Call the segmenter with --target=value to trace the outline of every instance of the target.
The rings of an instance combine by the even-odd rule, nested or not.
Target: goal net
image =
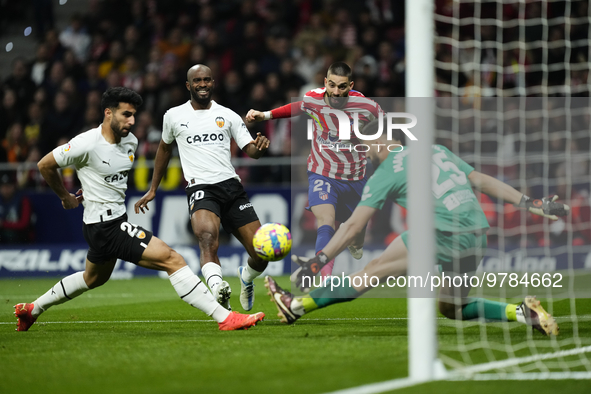
[[[591,379],[591,274],[590,146],[591,114],[589,70],[591,66],[591,4],[587,1],[444,1],[435,1],[435,68],[436,112],[435,143],[444,145],[479,171],[503,181],[533,198],[558,194],[561,200],[571,206],[571,215],[556,221],[545,219],[483,195],[478,196],[491,227],[488,233],[488,249],[476,275],[482,279],[480,286],[473,286],[470,296],[518,304],[526,295],[535,295],[560,326],[560,335],[549,338],[527,329],[523,324],[438,319],[438,356],[445,366],[451,379]]]

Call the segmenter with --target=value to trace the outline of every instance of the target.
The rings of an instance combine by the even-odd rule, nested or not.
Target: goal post
[[[406,49],[406,110],[417,117],[417,124],[413,129],[417,137],[417,141],[409,141],[407,145],[410,150],[408,176],[408,215],[409,241],[408,275],[425,278],[434,266],[435,254],[434,217],[433,199],[431,191],[431,146],[433,142],[433,131],[435,126],[433,94],[434,90],[434,56],[433,45],[434,39],[433,0],[406,0],[405,31]],[[420,288],[410,287],[408,291],[408,307],[409,379],[418,382],[432,380],[436,377],[436,364],[437,352],[435,299],[422,293]],[[420,238],[411,234],[421,234]]]

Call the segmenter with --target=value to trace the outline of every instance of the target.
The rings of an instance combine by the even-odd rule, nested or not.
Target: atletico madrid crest
[[[326,201],[328,198],[328,193],[321,191],[319,193],[319,197],[321,200]]]
[[[222,117],[217,117],[215,120],[216,123],[219,128],[221,128],[223,127],[225,123],[225,119]]]

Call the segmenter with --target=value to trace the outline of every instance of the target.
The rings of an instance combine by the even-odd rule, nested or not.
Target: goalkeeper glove
[[[517,206],[519,208],[526,209],[530,212],[553,220],[557,220],[559,216],[567,216],[571,208],[567,205],[562,203],[555,202],[559,197],[556,195],[551,198],[549,197],[545,197],[541,199],[532,199],[525,195],[523,195],[520,202]]]
[[[303,278],[306,277],[310,278],[309,284],[311,284],[312,280],[311,278],[315,276],[329,261],[328,256],[322,252],[320,252],[314,257],[310,259],[304,257],[292,256],[292,261],[300,266],[291,276],[291,280],[302,292],[307,293],[310,291],[310,287],[304,286],[303,283]]]

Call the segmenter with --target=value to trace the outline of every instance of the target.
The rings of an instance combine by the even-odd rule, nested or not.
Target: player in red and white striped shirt
[[[264,112],[251,109],[245,118],[249,122],[291,117],[307,113],[313,120],[313,136],[311,150],[307,163],[309,186],[308,194],[309,208],[317,219],[317,229],[316,252],[320,251],[328,243],[335,231],[335,220],[342,222],[348,219],[360,199],[366,180],[365,175],[367,160],[364,152],[356,151],[355,146],[362,143],[351,130],[351,140],[339,140],[339,121],[337,115],[332,110],[336,109],[345,113],[349,121],[348,127],[352,127],[357,116],[359,129],[372,120],[384,113],[378,104],[361,93],[353,90],[352,71],[346,63],[336,62],[329,67],[323,88],[314,89],[305,94],[303,100]],[[365,230],[349,246],[350,253],[357,259],[362,258]],[[330,262],[322,271],[322,276],[331,275],[334,262]]]

